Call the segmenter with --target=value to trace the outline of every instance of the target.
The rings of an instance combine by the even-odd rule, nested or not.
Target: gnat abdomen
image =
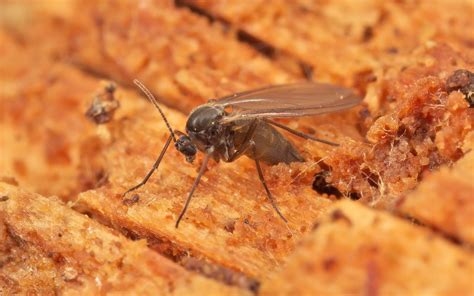
[[[260,121],[257,124],[252,140],[255,144],[255,149],[250,149],[245,153],[249,157],[264,162],[271,165],[275,165],[279,163],[303,162],[304,159],[289,140],[288,140],[272,126],[266,122]]]

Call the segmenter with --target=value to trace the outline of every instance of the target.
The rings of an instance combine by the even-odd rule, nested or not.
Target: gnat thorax
[[[224,108],[208,105],[203,105],[191,112],[186,125],[186,131],[192,141],[200,151],[206,151],[212,147],[218,146],[224,139],[225,127],[219,122],[225,114]]]

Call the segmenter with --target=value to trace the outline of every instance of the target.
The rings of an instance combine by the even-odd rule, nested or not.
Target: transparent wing
[[[268,87],[235,94],[215,100],[213,104],[225,107],[233,108],[229,115],[223,118],[221,122],[229,122],[241,119],[247,119],[264,117],[269,118],[298,117],[333,112],[349,108],[356,105],[361,102],[362,98],[358,96],[350,89],[330,84],[316,83],[306,83],[301,83],[272,86]]]

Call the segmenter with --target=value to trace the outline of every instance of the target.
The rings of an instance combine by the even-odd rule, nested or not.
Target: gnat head
[[[175,148],[181,153],[183,154],[188,162],[192,163],[195,158],[197,152],[197,148],[192,142],[190,138],[185,134],[177,131],[173,131],[167,119],[159,105],[156,99],[153,95],[140,81],[135,79],[134,84],[138,86],[146,96],[150,102],[154,105],[161,115],[166,125],[175,144]],[[178,138],[177,139],[176,134],[178,134]]]

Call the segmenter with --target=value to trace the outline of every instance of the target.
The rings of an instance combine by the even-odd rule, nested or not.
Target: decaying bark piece
[[[104,87],[110,83],[86,74],[71,65],[53,60],[48,55],[47,50],[39,50],[23,44],[4,31],[0,29],[0,59],[2,92],[0,92],[0,101],[2,112],[0,119],[0,128],[2,134],[0,138],[2,169],[1,175],[14,177],[21,186],[44,195],[57,195],[64,199],[69,199],[79,192],[95,187],[106,179],[105,172],[101,168],[101,158],[100,149],[112,140],[106,127],[97,128],[84,114],[92,102],[96,94],[104,91]],[[122,103],[116,114],[118,118],[130,115],[136,110],[148,105],[146,101],[138,98],[130,92],[121,88],[114,94]]]
[[[0,183],[0,195],[9,197],[4,201],[0,201],[0,294],[5,295],[16,293],[24,294],[35,293],[46,295],[53,295],[59,293],[65,295],[95,295],[99,294],[116,295],[132,294],[147,295],[193,295],[202,294],[204,290],[206,295],[249,295],[249,292],[218,283],[187,271],[181,267],[147,248],[144,241],[130,241],[116,232],[72,210],[54,198],[47,198],[4,183]]]
[[[273,47],[277,51],[289,53],[304,63],[312,67],[313,77],[317,80],[326,80],[356,86],[364,90],[366,84],[377,78],[373,76],[377,67],[388,62],[395,56],[408,54],[415,48],[427,42],[449,42],[452,46],[463,47],[473,42],[471,29],[474,25],[472,17],[473,6],[470,0],[460,1],[402,2],[368,0],[360,1],[314,1],[298,0],[294,1],[278,0],[270,4],[264,0],[251,1],[199,0],[177,0],[180,4],[194,8],[221,21],[230,22],[232,26]]]
[[[474,59],[445,45],[421,48],[411,56],[401,59],[399,64],[386,69],[386,73],[374,87],[376,95],[366,95],[366,102],[381,101],[379,107],[372,110],[372,116],[367,117],[366,143],[348,141],[331,154],[325,162],[331,169],[330,182],[342,192],[347,194],[356,193],[358,198],[373,206],[393,209],[398,199],[410,190],[414,189],[423,177],[444,164],[449,165],[458,160],[467,151],[461,147],[467,134],[473,130],[474,112],[463,93],[446,89],[446,81],[452,76],[456,69],[474,69]]]
[[[261,281],[266,292],[308,292],[313,288],[323,294],[347,292],[409,294],[433,287],[425,293],[464,294],[469,288],[466,278],[472,273],[472,254],[442,238],[445,233],[465,243],[472,243],[470,215],[473,201],[466,193],[473,188],[462,177],[439,167],[456,163],[452,171],[472,170],[466,162],[472,147],[461,147],[472,128],[473,114],[466,99],[472,86],[452,73],[473,72],[471,26],[472,18],[462,4],[453,4],[441,18],[434,17],[444,2],[429,3],[393,2],[333,2],[314,4],[303,1],[243,1],[226,4],[229,13],[241,4],[242,11],[226,17],[236,25],[224,26],[219,22],[211,22],[185,8],[176,8],[172,0],[117,1],[80,1],[58,6],[41,4],[26,14],[36,19],[35,27],[25,23],[12,39],[0,32],[0,81],[3,87],[0,101],[7,116],[0,117],[2,165],[7,175],[15,177],[22,187],[68,199],[81,192],[73,208],[135,239],[146,238],[148,245],[185,268],[226,283],[255,291]],[[302,79],[283,70],[284,66],[240,42],[233,29],[248,31],[314,69],[314,78],[353,86],[366,94],[367,105],[343,113],[283,121],[291,127],[342,144],[338,149],[292,138],[308,162],[264,168],[268,185],[289,224],[285,225],[272,209],[257,177],[253,162],[243,157],[234,163],[211,163],[178,230],[173,227],[198,170],[200,157],[192,166],[172,147],[146,186],[122,199],[123,192],[140,181],[153,164],[169,134],[157,112],[136,94],[123,89],[135,78],[142,80],[157,96],[160,101],[185,112],[208,99],[265,85]],[[2,184],[11,193],[0,195],[1,234],[5,241],[0,259],[0,278],[11,291],[43,286],[42,293],[60,285],[69,291],[94,291],[98,288],[139,292],[143,289],[189,294],[195,289],[225,294],[227,287],[189,273],[138,243],[133,243],[56,202]],[[401,209],[426,224],[443,232],[431,232],[393,217],[349,203],[341,203],[284,267],[301,239],[330,207],[334,197],[312,191],[313,176],[317,173],[332,190],[373,205],[392,209],[405,194],[421,183],[419,189],[406,197]],[[105,125],[97,127],[83,115],[103,86],[96,75],[110,76],[118,83],[117,96],[121,106]],[[445,191],[459,192],[455,197],[435,196],[443,206],[442,212],[422,212],[420,207],[434,206],[428,188],[445,183]],[[184,129],[185,118],[179,111],[163,108],[174,129]],[[202,6],[216,15],[221,13],[220,0]],[[432,39],[449,42],[451,46],[429,41],[409,55],[404,52]],[[282,273],[269,281],[267,275],[283,267]],[[24,275],[33,266],[39,272]],[[76,222],[87,221],[86,227]]]
[[[400,207],[401,211],[416,219],[421,222],[434,227],[449,235],[474,246],[474,154],[471,150],[451,168],[444,167],[439,171],[432,174],[422,181],[415,191],[406,196]]]
[[[282,270],[263,284],[261,295],[418,295],[422,294],[437,295],[470,295],[474,288],[472,277],[474,270],[474,254],[462,249],[428,230],[381,212],[375,211],[350,201],[342,201],[334,205],[322,221],[315,225],[313,232],[303,240]]]
[[[112,120],[116,110],[120,107],[120,102],[116,99],[115,95],[116,87],[112,82],[104,86],[104,90],[98,93],[94,98],[91,104],[87,110],[85,114],[91,121],[97,124],[104,124],[109,122]]]
[[[71,54],[79,64],[113,78],[127,85],[135,78],[139,78],[154,93],[160,96],[159,100],[188,113],[193,107],[209,99],[248,89],[271,84],[288,82],[295,79],[249,46],[238,42],[233,31],[225,31],[223,27],[217,24],[211,24],[205,19],[192,13],[187,9],[176,8],[172,0],[158,1],[141,1],[119,0],[121,1],[102,1],[98,3],[79,3],[83,17],[68,20],[75,34]]]
[[[0,32],[1,53],[0,58],[0,82],[2,86],[0,101],[2,112],[0,119],[0,127],[2,134],[0,138],[2,165],[2,175],[12,176],[24,187],[46,195],[57,195],[66,198],[73,194],[88,188],[90,184],[95,182],[96,176],[82,176],[78,169],[81,165],[80,153],[88,143],[92,144],[96,141],[94,125],[88,122],[83,115],[94,91],[101,85],[97,79],[86,76],[78,70],[64,64],[51,62],[44,52],[38,52],[33,48],[23,45],[1,29]],[[94,154],[88,156],[94,159]]]

